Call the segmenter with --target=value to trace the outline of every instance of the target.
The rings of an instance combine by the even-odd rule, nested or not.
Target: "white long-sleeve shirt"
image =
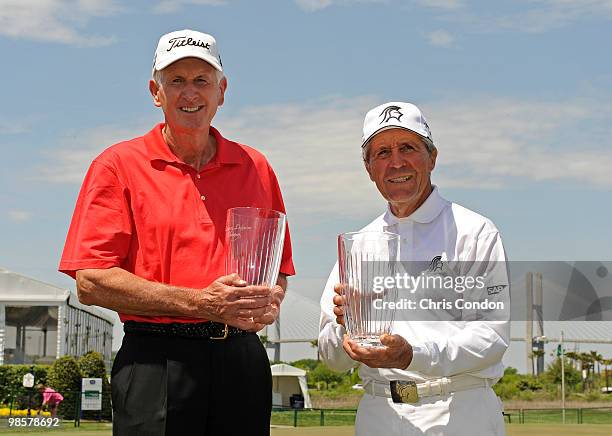
[[[480,313],[466,310],[447,318],[441,317],[438,311],[425,321],[401,321],[402,316],[397,316],[391,333],[403,336],[413,347],[413,359],[407,369],[379,369],[360,364],[360,375],[363,381],[414,380],[418,382],[461,374],[469,374],[496,382],[503,374],[502,357],[509,344],[510,336],[509,314],[510,302],[510,289],[504,250],[498,230],[490,220],[461,206],[443,199],[435,188],[424,203],[410,217],[396,218],[389,209],[362,230],[367,231],[385,231],[400,234],[400,261],[430,261],[439,256],[450,264],[455,263],[467,275],[485,277],[484,297],[495,302],[502,302],[505,309],[500,314],[498,310],[494,322]],[[342,372],[359,364],[349,358],[342,346],[345,329],[335,321],[336,317],[333,313],[333,286],[340,281],[337,262],[329,277],[321,299],[321,314],[318,344],[320,354],[329,367]],[[484,296],[472,295],[472,298],[480,299]]]

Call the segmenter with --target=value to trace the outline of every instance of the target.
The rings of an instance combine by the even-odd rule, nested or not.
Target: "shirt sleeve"
[[[425,342],[413,344],[413,360],[406,370],[415,371],[434,377],[451,376],[456,374],[477,372],[500,363],[503,355],[508,347],[510,338],[510,286],[505,254],[499,232],[492,232],[478,238],[474,243],[466,257],[473,261],[464,261],[464,274],[475,277],[484,277],[484,286],[464,298],[471,301],[487,299],[492,302],[501,302],[503,308],[491,311],[464,311],[461,317],[466,326],[458,333],[450,337],[437,337]]]
[[[69,229],[59,267],[59,271],[67,274],[74,278],[77,270],[91,268],[105,269],[121,265],[128,253],[132,232],[132,222],[129,204],[129,192],[120,182],[115,172],[105,164],[94,161],[88,171],[79,194]]]
[[[318,339],[318,346],[319,352],[324,362],[332,369],[338,371],[345,371],[357,366],[358,362],[353,361],[343,349],[343,338],[346,331],[344,327],[336,322],[336,317],[333,311],[333,297],[335,293],[333,289],[335,284],[339,282],[339,270],[337,261],[329,277],[321,298],[321,306],[320,329]]]
[[[289,276],[295,275],[294,265],[292,259],[292,253],[291,240],[288,221],[288,216],[287,218],[285,232],[285,236],[283,248],[283,252],[279,272]],[[272,209],[286,213],[286,211],[278,181],[273,169],[268,165],[270,176],[270,181],[271,185],[270,189],[272,196]]]

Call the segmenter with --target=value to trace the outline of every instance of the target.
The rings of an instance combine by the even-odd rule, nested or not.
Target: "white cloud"
[[[176,12],[180,10],[186,6],[193,5],[197,5],[201,6],[205,5],[210,6],[219,6],[227,4],[227,0],[162,0],[155,4],[153,8],[153,12],[161,14],[172,13]]]
[[[41,180],[57,183],[80,183],[93,159],[105,149],[118,142],[140,136],[147,132],[154,124],[150,123],[127,128],[125,126],[105,125],[77,132],[68,132],[58,141],[64,145],[52,152],[48,159],[54,161],[53,166],[44,165],[35,170]]]
[[[308,12],[312,12],[324,9],[335,4],[349,5],[359,3],[382,3],[390,0],[295,0],[295,3],[302,9]]]
[[[545,102],[482,98],[468,101],[444,101],[422,104],[439,150],[438,162],[433,176],[434,182],[445,188],[502,189],[507,186],[535,186],[544,180],[610,190],[612,186],[609,169],[612,165],[612,140],[597,133],[605,130],[612,116],[612,103],[592,101],[557,101]],[[220,112],[215,123],[229,138],[248,144],[264,152],[277,172],[288,206],[301,213],[334,213],[338,216],[360,216],[381,204],[381,198],[365,172],[360,153],[361,126],[365,111],[382,102],[377,97],[331,98],[298,104],[275,104],[244,108],[231,113]],[[121,130],[115,126],[105,126],[78,134],[80,140],[54,152],[54,161],[45,166],[44,177],[53,182],[80,182],[91,159],[105,147],[120,140],[140,135],[152,126]]]
[[[543,102],[484,98],[466,102],[446,101],[424,105],[440,154],[433,181],[444,187],[479,189],[502,189],[507,186],[534,186],[543,181],[556,181],[612,190],[608,169],[612,164],[612,140],[599,138],[589,132],[588,125],[607,126],[612,115],[612,104],[586,101]],[[362,120],[366,111],[382,101],[371,96],[352,99],[331,99],[303,104],[274,105],[245,109],[222,120],[221,126],[231,137],[256,147],[264,152],[279,175],[285,197],[295,207],[312,212],[332,212],[342,215],[358,215],[370,205],[380,204],[380,198],[365,172],[360,157],[360,140]],[[580,133],[580,149],[575,146],[567,133],[568,128]]]
[[[426,36],[431,45],[438,47],[442,47],[446,48],[450,47],[454,44],[455,38],[449,32],[442,30],[437,30],[427,34]]]
[[[519,101],[508,99],[496,99],[450,104],[434,104],[427,110],[434,137],[440,151],[437,173],[446,184],[479,188],[500,188],[504,186],[520,184],[524,186],[552,180],[608,189],[612,188],[612,183],[607,169],[612,163],[612,141],[589,134],[589,124],[600,126],[608,125],[612,112],[612,105],[593,101],[567,101],[559,102]],[[580,144],[573,144],[572,132],[579,133]]]
[[[516,12],[500,13],[494,2],[476,10],[462,9],[462,13],[454,17],[444,17],[448,19],[462,22],[472,30],[484,32],[497,32],[501,30],[510,30],[531,33],[540,33],[566,26],[576,22],[594,18],[601,19],[612,19],[612,0],[523,0],[521,5]]]
[[[7,216],[11,221],[19,223],[29,221],[31,218],[31,213],[23,210],[10,210],[7,212]]]
[[[331,0],[296,0],[297,5],[304,10],[311,12],[326,8],[327,7],[332,5],[333,1]]]
[[[114,41],[114,37],[104,36],[97,36],[82,34],[81,30],[89,20],[95,17],[111,15],[120,11],[120,8],[114,0],[3,0],[0,9],[0,36],[38,41],[61,43],[79,46],[97,46],[110,44]]]
[[[433,8],[452,10],[457,9],[463,7],[463,0],[418,0],[419,3],[425,6]]]
[[[290,205],[309,212],[337,211],[341,214],[347,213],[346,204],[363,205],[369,201],[381,203],[373,185],[368,179],[361,158],[361,128],[364,113],[379,102],[373,97],[350,98],[331,98],[300,104],[283,104],[246,108],[235,114],[223,114],[218,124],[231,138],[250,145],[264,152],[278,175],[285,199]]]

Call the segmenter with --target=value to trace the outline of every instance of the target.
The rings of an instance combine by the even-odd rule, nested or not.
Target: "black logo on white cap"
[[[443,265],[442,256],[438,255],[433,258],[430,262],[429,269],[430,272],[442,272],[443,270]]]
[[[400,107],[395,105],[392,105],[387,107],[383,110],[379,116],[384,118],[383,119],[380,123],[381,124],[388,122],[392,119],[397,119],[398,122],[401,122],[401,118],[404,114],[400,111]]]
[[[199,40],[196,40],[190,37],[183,36],[179,36],[171,39],[167,42],[171,45],[167,50],[168,52],[175,48],[186,46],[195,46],[204,48],[208,50],[210,49],[210,43]]]

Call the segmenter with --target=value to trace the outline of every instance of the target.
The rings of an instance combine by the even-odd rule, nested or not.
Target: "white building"
[[[110,368],[113,325],[113,318],[97,309],[79,303],[75,294],[67,290],[0,268],[0,364],[18,364],[51,363],[59,357],[66,355],[80,356],[90,351],[96,351],[102,354],[108,367]]]

